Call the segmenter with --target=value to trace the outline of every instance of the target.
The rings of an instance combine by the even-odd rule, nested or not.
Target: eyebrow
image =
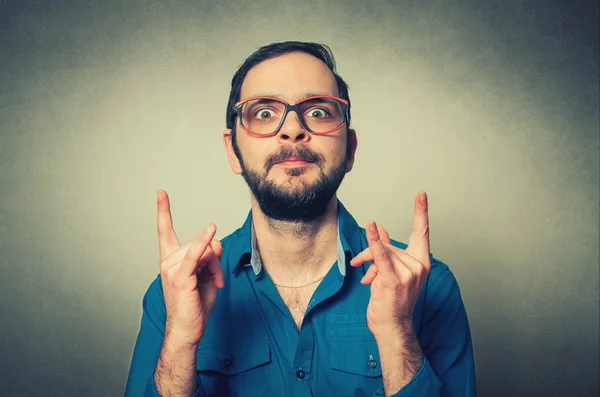
[[[326,93],[322,92],[320,93],[306,93],[301,96],[298,100],[299,100],[314,96],[336,96],[329,93]],[[282,96],[278,94],[266,93],[261,93],[247,97],[249,98],[253,97],[264,96],[271,97],[283,100]]]

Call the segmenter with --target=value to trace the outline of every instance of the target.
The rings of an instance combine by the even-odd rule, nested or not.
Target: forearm
[[[379,350],[384,386],[385,395],[390,396],[396,393],[406,385],[407,385],[419,370],[423,363],[423,354],[411,324],[410,325],[385,334],[384,336],[378,338],[377,342]]]
[[[155,383],[159,394],[165,397],[187,397],[191,396],[197,387],[196,374],[196,356],[198,345],[184,343],[179,339],[166,335],[161,349],[154,376]]]

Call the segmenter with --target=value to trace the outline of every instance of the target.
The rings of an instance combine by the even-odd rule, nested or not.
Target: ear
[[[353,129],[348,129],[348,132],[347,132],[350,136],[351,152],[350,158],[347,165],[346,172],[350,172],[352,170],[355,159],[355,155],[358,143],[357,140],[356,131]]]
[[[223,141],[227,154],[229,163],[231,168],[234,173],[240,175],[242,172],[242,168],[239,160],[234,151],[233,146],[232,140],[231,129],[226,129],[223,133]]]

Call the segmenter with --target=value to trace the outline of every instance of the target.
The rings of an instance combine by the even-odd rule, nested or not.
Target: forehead
[[[294,52],[264,61],[250,69],[245,78],[241,88],[240,100],[259,95],[277,96],[288,101],[296,101],[309,94],[331,95],[338,96],[338,89],[334,75],[324,63],[311,55],[300,52]]]

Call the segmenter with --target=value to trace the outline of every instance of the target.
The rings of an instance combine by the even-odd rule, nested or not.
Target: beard
[[[345,175],[348,161],[347,157],[327,174],[323,171],[323,161],[322,157],[308,149],[303,145],[298,145],[294,148],[285,145],[279,152],[268,157],[265,164],[265,171],[262,175],[245,167],[242,157],[238,154],[244,178],[265,216],[274,220],[292,222],[307,223],[320,218],[324,215],[330,202],[340,185]],[[313,183],[305,183],[301,181],[295,181],[287,186],[281,186],[270,180],[266,180],[267,172],[278,162],[291,157],[295,157],[310,162],[319,167],[319,175]],[[286,174],[291,178],[301,175],[310,166],[304,166],[286,169]]]

